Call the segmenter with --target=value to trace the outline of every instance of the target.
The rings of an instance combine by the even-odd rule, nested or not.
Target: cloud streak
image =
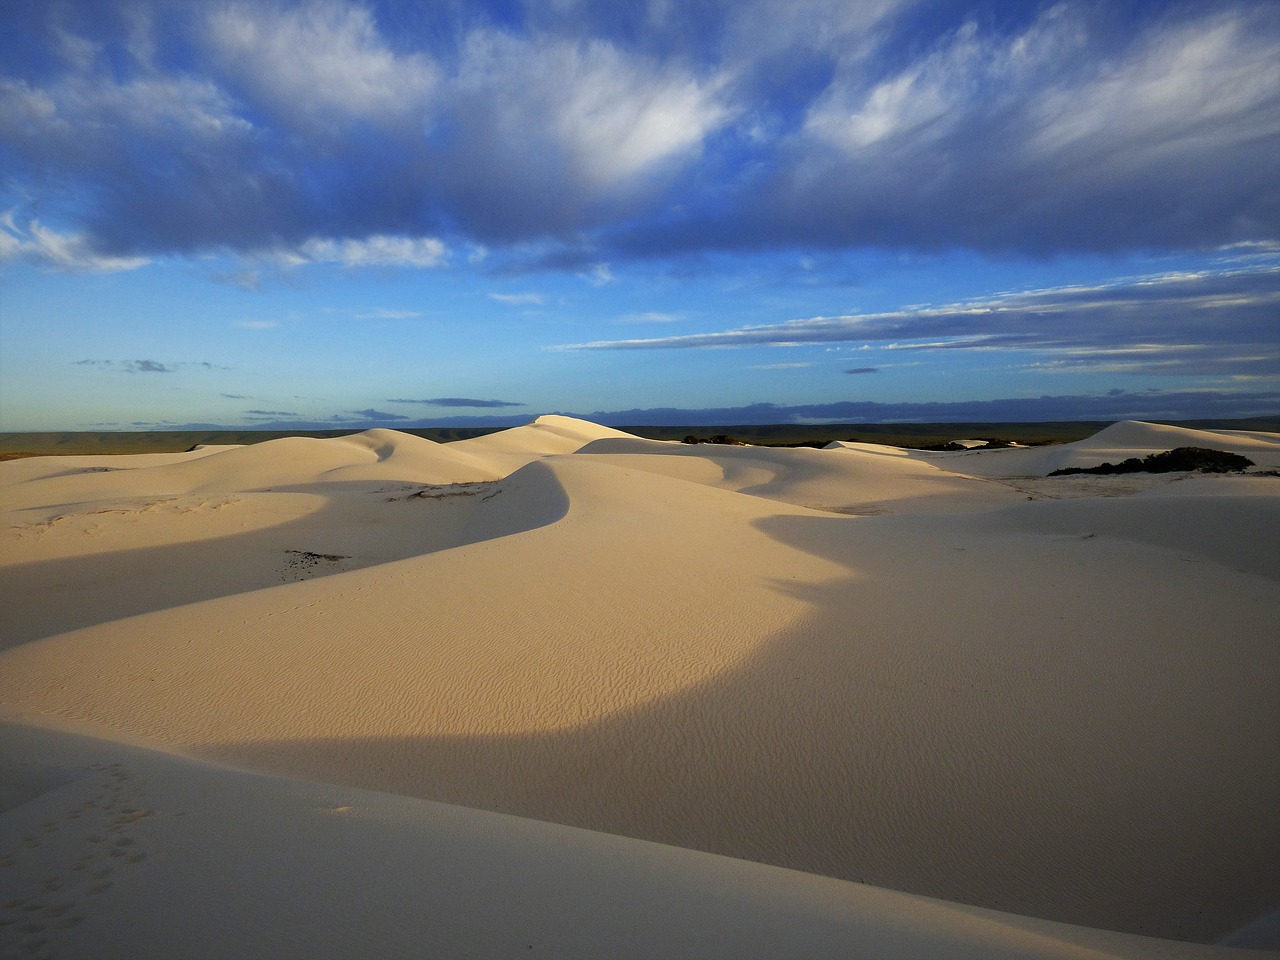
[[[1048,394],[1034,397],[928,402],[845,401],[795,405],[759,403],[733,407],[693,408],[645,408],[577,414],[587,419],[616,426],[636,425],[669,426],[776,424],[815,422],[841,423],[950,422],[1037,422],[1075,420],[1112,421],[1126,419],[1161,420],[1235,418],[1272,415],[1280,400],[1279,391],[1138,391],[1114,390],[1097,394]]]
[[[526,406],[524,403],[490,399],[479,399],[455,397],[443,397],[427,399],[390,399],[384,402],[392,403],[411,404],[457,408],[463,407],[482,408],[505,408]]]
[[[160,373],[167,374],[179,372],[181,367],[198,367],[209,371],[230,369],[207,361],[163,362],[150,359],[118,360],[100,359],[83,359],[73,362],[78,366],[90,366],[125,373]]]
[[[1252,269],[1212,271],[1142,277],[1104,285],[1070,287],[1006,294],[981,300],[887,312],[801,319],[713,332],[654,338],[598,341],[559,347],[566,350],[661,350],[736,347],[850,344],[890,350],[943,351],[1014,351],[1043,355],[1034,365],[1041,370],[1090,368],[1100,372],[1251,374],[1280,374],[1280,345],[1275,338],[1275,318],[1280,306],[1280,266],[1266,265]]]

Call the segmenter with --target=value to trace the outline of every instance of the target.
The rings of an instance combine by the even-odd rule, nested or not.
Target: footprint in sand
[[[72,807],[18,834],[22,845],[0,852],[0,866],[15,868],[15,874],[6,874],[6,886],[16,893],[9,881],[39,863],[43,871],[25,874],[26,896],[12,896],[0,903],[0,959],[55,957],[60,933],[89,919],[84,908],[114,889],[118,881],[146,859],[146,834],[136,834],[138,824],[155,813],[142,805],[130,772],[116,764],[85,771],[98,783]]]

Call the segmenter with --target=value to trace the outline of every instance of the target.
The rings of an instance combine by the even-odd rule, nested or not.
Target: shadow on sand
[[[1123,594],[1136,586],[1059,555],[1081,547],[1042,538],[1009,555],[995,541],[939,536],[929,518],[776,517],[760,525],[781,542],[839,559],[859,576],[834,584],[800,587],[813,612],[738,666],[693,689],[576,728],[510,736],[434,736],[220,744],[195,751],[204,758],[312,779],[382,790],[662,842],[1028,915],[1161,937],[1211,942],[1280,901],[1280,870],[1274,857],[1280,767],[1272,734],[1279,720],[1271,686],[1278,664],[1260,664],[1257,639],[1204,643],[1204,597],[1190,597],[1166,611],[1159,636],[1138,630]],[[912,571],[908,579],[890,579],[884,570]]]

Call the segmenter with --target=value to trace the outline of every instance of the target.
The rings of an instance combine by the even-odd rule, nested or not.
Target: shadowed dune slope
[[[988,509],[1019,499],[1010,489],[953,473],[894,448],[882,447],[843,454],[837,451],[767,447],[676,444],[641,440],[602,439],[582,447],[576,456],[676,477],[765,498],[826,511],[854,514],[947,511]]]
[[[14,953],[41,952],[72,960],[119,956],[224,960],[229,957],[268,956],[282,960],[343,960],[359,956],[476,958],[549,955],[568,960],[689,960],[803,957],[815,960],[870,956],[891,960],[1228,960],[1238,952],[1096,931],[951,904],[656,844],[351,788],[243,774],[79,735],[6,725],[0,729],[0,766],[6,781],[25,776],[37,792],[0,815],[4,835],[39,837],[13,851],[5,866],[7,900],[0,909]],[[38,787],[30,775],[44,771]]]
[[[373,430],[347,438],[325,439],[298,437],[272,440],[248,446],[204,448],[183,454],[159,454],[113,457],[43,457],[0,463],[0,510],[47,509],[115,499],[260,491],[275,487],[355,480],[441,484],[494,480],[502,475],[482,459],[454,450],[451,446],[388,430]]]

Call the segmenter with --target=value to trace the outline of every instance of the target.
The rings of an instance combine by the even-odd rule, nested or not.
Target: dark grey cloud
[[[280,411],[258,410],[245,410],[246,415],[251,415],[257,417],[271,417],[275,416],[288,417],[299,417],[300,413],[289,411]]]
[[[174,372],[174,367],[153,360],[141,359],[139,360],[130,361],[123,367],[127,372],[146,373],[170,373]]]
[[[175,366],[148,359],[142,359],[122,361],[89,359],[74,361],[75,365],[84,365],[95,366],[130,373],[170,373],[175,372]]]
[[[1089,420],[1179,420],[1276,416],[1280,409],[1280,391],[1142,391],[1112,390],[1098,394],[1070,394],[971,401],[937,402],[882,402],[854,400],[819,404],[787,405],[761,403],[732,407],[700,408],[642,408],[571,415],[614,426],[637,425],[670,426],[776,424],[812,422],[883,423],[906,422],[1023,422]]]
[[[1073,287],[1005,294],[978,301],[881,313],[801,319],[714,332],[656,338],[604,341],[566,346],[562,349],[601,350],[638,350],[809,344],[846,344],[896,350],[936,351],[999,350],[1040,354],[1035,364],[1044,370],[1067,369],[1158,374],[1208,374],[1238,376],[1274,376],[1280,373],[1280,341],[1276,336],[1276,318],[1280,310],[1280,267],[1268,262],[1255,268],[1199,272],[1135,278],[1106,285]]]
[[[354,416],[346,417],[341,419],[354,420],[360,419],[370,421],[389,422],[404,421],[410,418],[397,414],[379,411],[375,409],[365,409],[354,411]]]
[[[861,374],[872,374],[880,372],[878,367],[860,367],[856,368],[847,369],[843,371],[846,374],[860,375]]]
[[[665,4],[441,4],[429,13],[393,2],[197,4],[142,0],[125,6],[68,0],[55,4],[6,4],[0,24],[0,135],[9,192],[36,216],[60,215],[74,233],[10,232],[0,251],[66,269],[126,269],[144,255],[224,251],[303,262],[436,264],[446,255],[437,238],[513,246],[513,256],[574,268],[607,259],[798,245],[812,250],[867,246],[1038,252],[1191,249],[1280,235],[1280,5],[1264,1],[999,4],[1000,13],[968,20],[950,6],[890,0]],[[238,283],[261,282],[253,270],[236,273]]]
[[[442,398],[418,399],[390,399],[385,402],[392,403],[417,404],[444,407],[502,408],[509,407],[520,407],[526,404],[518,402],[454,397],[440,397]]]
[[[94,366],[126,373],[177,373],[181,367],[196,367],[206,370],[228,370],[228,367],[204,361],[164,362],[147,359],[121,360],[84,359],[75,361],[73,365]],[[232,396],[227,393],[222,396]],[[231,397],[237,399],[244,399],[239,397]]]

